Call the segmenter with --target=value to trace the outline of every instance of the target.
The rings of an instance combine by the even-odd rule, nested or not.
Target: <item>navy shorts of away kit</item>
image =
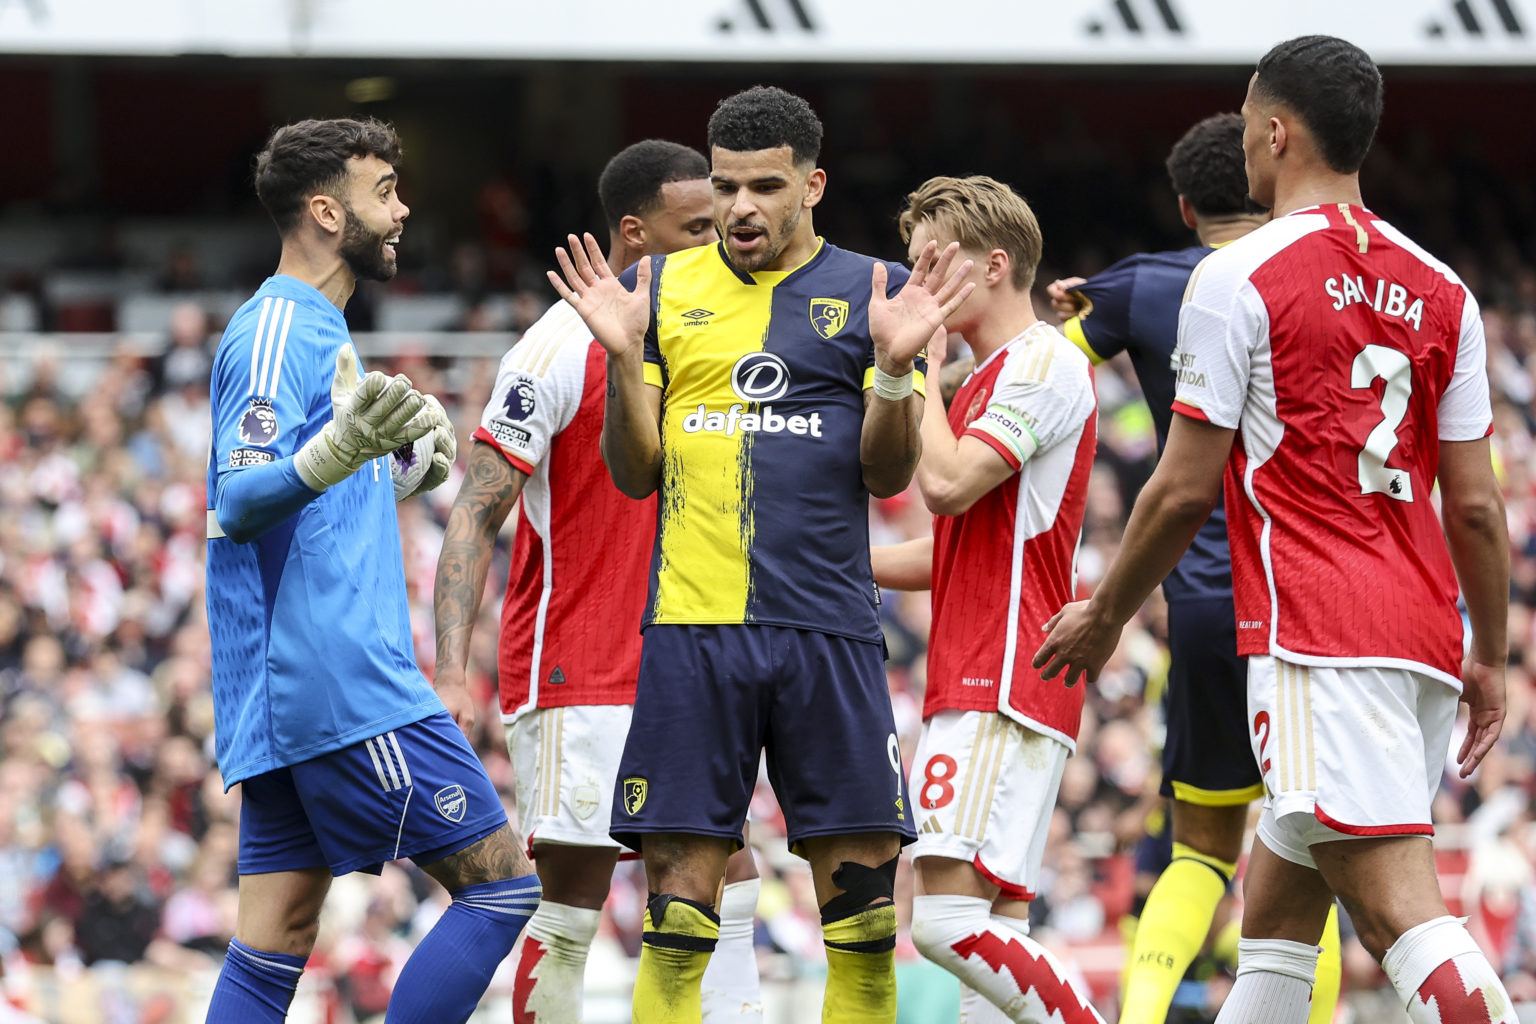
[[[238,871],[240,875],[326,867],[337,876],[356,870],[379,872],[383,863],[405,857],[427,865],[469,846],[508,824],[505,810],[479,759],[450,715],[445,711],[332,753],[246,779],[240,784],[242,801]]]
[[[884,665],[883,644],[779,625],[652,625],[645,632],[634,713],[616,781],[611,834],[621,844],[639,850],[645,833],[679,833],[717,836],[739,842],[764,749],[769,776],[785,817],[790,849],[810,837],[871,832],[898,833],[905,845],[914,839]]]
[[[1263,795],[1262,781],[1250,745],[1247,718],[1247,660],[1236,653],[1236,619],[1231,597],[1178,599],[1168,603],[1168,629],[1171,662],[1166,697],[1167,734],[1163,754],[1162,794],[1189,803],[1207,806],[1228,806],[1246,803]]]

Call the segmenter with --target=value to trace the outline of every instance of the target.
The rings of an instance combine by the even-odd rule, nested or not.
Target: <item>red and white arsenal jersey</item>
[[[978,499],[963,515],[934,517],[933,609],[924,718],[943,710],[999,711],[1074,748],[1086,689],[1043,680],[1030,663],[1044,638],[1041,626],[1074,596],[1076,557],[1096,443],[1096,401],[1089,359],[1056,330],[1039,321],[978,366],[956,394],[947,414],[952,429],[990,444],[1018,472]]]
[[[534,707],[633,703],[641,648],[640,625],[645,606],[655,525],[654,497],[638,503],[616,490],[602,461],[599,444],[604,411],[605,353],[571,306],[562,301],[551,307],[502,359],[493,393],[474,437],[495,446],[528,479],[522,489],[499,645],[500,708],[506,722]]]
[[[1368,210],[1341,204],[1311,208],[1274,221],[1208,257],[1194,272],[1180,319],[1175,411],[1238,431],[1227,473],[1226,491],[1240,654],[1270,654],[1299,664],[1392,666],[1428,672],[1459,689],[1462,639],[1457,582],[1432,500],[1441,442],[1476,440],[1492,432],[1483,330],[1476,302],[1451,270]]]

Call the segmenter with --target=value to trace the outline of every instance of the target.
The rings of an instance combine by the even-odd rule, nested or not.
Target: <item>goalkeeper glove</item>
[[[390,465],[397,502],[432,490],[445,481],[456,457],[456,437],[451,422],[436,396],[425,395],[421,415],[431,419],[432,428],[429,434],[395,451]]]
[[[386,455],[432,431],[432,419],[422,415],[425,400],[402,374],[391,378],[374,370],[359,381],[357,356],[351,344],[344,344],[338,352],[331,392],[333,418],[294,455],[294,468],[305,484],[321,492],[347,478],[370,459]]]

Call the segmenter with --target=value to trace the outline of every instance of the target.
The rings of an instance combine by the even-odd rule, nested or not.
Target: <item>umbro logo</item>
[[[709,318],[716,314],[702,307],[697,307],[683,313],[684,322],[683,326],[695,326],[706,325]]]

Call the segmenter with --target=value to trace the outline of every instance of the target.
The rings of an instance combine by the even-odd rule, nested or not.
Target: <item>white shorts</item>
[[[612,803],[618,767],[632,716],[631,705],[585,705],[527,711],[505,730],[513,767],[519,824],[531,850],[534,842],[619,849],[621,845],[609,837]]]
[[[1060,741],[1036,732],[998,712],[946,710],[935,714],[923,726],[909,788],[916,807],[917,841],[909,850],[913,859],[934,856],[970,862],[1008,898],[1032,900],[1038,881],[1050,822],[1069,749]]]
[[[1257,832],[1270,850],[1296,864],[1316,868],[1308,849],[1315,843],[1362,837],[1432,835],[1431,803],[1439,784],[1457,711],[1458,693],[1440,679],[1406,669],[1377,667],[1324,667],[1296,665],[1268,656],[1251,656],[1248,663],[1248,691],[1251,743],[1265,783],[1266,801]]]

